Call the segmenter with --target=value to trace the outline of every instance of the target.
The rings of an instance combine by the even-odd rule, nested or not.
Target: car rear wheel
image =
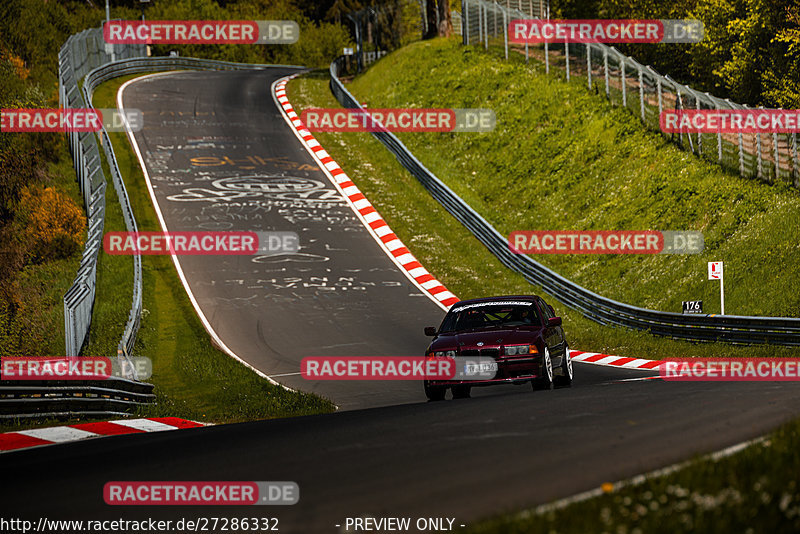
[[[565,346],[565,354],[562,360],[561,369],[561,376],[555,377],[555,385],[558,387],[571,387],[573,379],[573,366],[569,352],[568,346]]]
[[[471,394],[471,386],[467,385],[462,385],[458,386],[453,386],[452,389],[453,394],[453,398],[456,399],[470,398]]]
[[[540,372],[541,376],[531,382],[534,390],[553,390],[553,367],[550,355],[549,350],[546,346],[542,357],[542,363]]]
[[[434,386],[430,385],[428,381],[424,381],[424,387],[425,393],[427,397],[430,401],[439,401],[444,400],[446,392],[446,388],[441,386]]]

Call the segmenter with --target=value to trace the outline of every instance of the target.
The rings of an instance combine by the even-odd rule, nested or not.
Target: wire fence
[[[120,175],[107,132],[103,129],[99,136],[88,132],[68,132],[67,138],[82,196],[87,217],[87,238],[76,278],[64,297],[65,335],[65,352],[67,356],[77,356],[88,339],[96,290],[96,274],[98,257],[102,244],[106,204],[105,200],[106,184],[99,147],[102,146],[110,167],[128,231],[136,231],[136,225],[125,188]],[[97,28],[83,31],[68,38],[59,53],[59,85],[60,107],[65,108],[90,108],[94,85],[88,84],[81,89],[80,83],[90,72],[113,61],[146,55],[146,45],[108,45],[104,42],[101,29]],[[132,348],[141,315],[141,292],[142,276],[140,256],[134,256],[134,268],[133,301],[130,314],[117,354],[126,358]]]
[[[590,90],[602,91],[612,104],[627,108],[638,117],[647,127],[660,132],[660,115],[663,110],[746,110],[751,108],[695,90],[655,71],[652,67],[641,64],[610,46],[600,43],[583,44],[569,43],[534,45],[509,43],[508,26],[513,19],[540,18],[547,15],[547,6],[540,3],[538,10],[520,9],[522,1],[488,2],[484,0],[463,0],[461,17],[462,25],[462,42],[467,45],[503,47],[505,58],[511,53],[524,54],[527,61],[531,56],[545,64],[546,73],[556,68],[563,73],[568,81],[574,78],[583,79]],[[784,182],[800,190],[800,167],[796,133],[685,133],[665,134],[661,132],[664,136],[698,156],[717,163],[743,177],[759,179],[769,183]]]

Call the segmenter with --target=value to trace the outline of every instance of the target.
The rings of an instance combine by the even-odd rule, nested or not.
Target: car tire
[[[424,388],[426,396],[430,401],[439,401],[444,400],[447,388],[442,386],[434,386],[430,385],[428,381],[424,381]]]
[[[471,394],[471,386],[467,385],[461,385],[452,387],[453,399],[459,399],[470,398]]]
[[[565,344],[565,355],[562,361],[561,367],[562,375],[560,376],[556,376],[554,382],[557,387],[562,388],[571,387],[574,374],[572,361],[569,355],[569,348]]]
[[[552,360],[550,356],[549,350],[546,346],[542,355],[542,365],[544,371],[541,376],[532,381],[532,386],[534,390],[552,390],[554,385],[553,382],[553,371]]]

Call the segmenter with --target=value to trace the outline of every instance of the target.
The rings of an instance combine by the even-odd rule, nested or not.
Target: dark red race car
[[[457,369],[480,366],[480,375],[472,379],[460,372],[457,380],[426,380],[423,386],[429,400],[443,400],[448,388],[452,389],[454,398],[469,397],[471,387],[507,383],[532,383],[534,389],[552,389],[554,385],[561,387],[572,386],[573,368],[561,321],[551,306],[538,296],[507,296],[476,299],[458,302],[448,312],[438,330],[434,327],[425,327],[425,334],[434,338],[426,352],[428,358],[455,358]]]

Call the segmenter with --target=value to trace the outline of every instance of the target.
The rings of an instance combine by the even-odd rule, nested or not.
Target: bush
[[[31,191],[28,187],[22,191],[18,213],[23,225],[23,241],[27,246],[27,251],[32,261],[39,262],[68,257],[82,249],[85,241],[86,219],[81,208],[74,203],[69,197],[59,192],[52,186],[39,191]]]

